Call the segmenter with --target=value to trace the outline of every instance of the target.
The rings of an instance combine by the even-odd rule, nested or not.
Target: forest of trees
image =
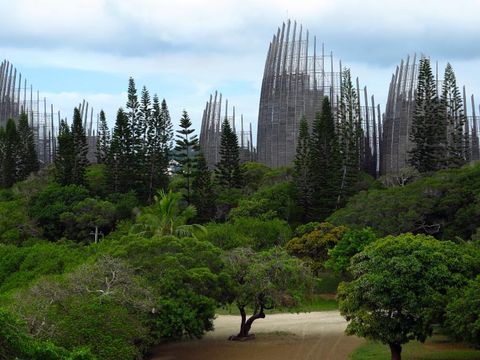
[[[480,346],[479,338],[480,216],[480,164],[470,164],[463,127],[464,122],[453,70],[447,65],[441,98],[435,96],[428,60],[422,59],[412,137],[411,166],[399,175],[376,179],[369,175],[369,160],[362,158],[364,143],[356,93],[348,70],[344,71],[339,109],[333,109],[327,96],[314,119],[302,118],[294,166],[274,170],[255,162],[240,163],[238,138],[228,119],[222,122],[218,164],[209,169],[188,113],[183,111],[175,132],[166,101],[142,88],[139,96],[134,79],[129,79],[126,106],[117,111],[113,128],[109,129],[107,113],[100,112],[94,165],[88,162],[88,142],[78,109],[73,110],[73,123],[61,122],[54,164],[39,168],[32,129],[25,114],[0,130],[0,359],[129,360],[143,358],[154,345],[184,338],[200,338],[213,328],[214,317],[223,309],[233,309],[238,316],[238,330],[229,339],[235,340],[251,339],[256,322],[275,311],[296,311],[338,309],[349,321],[346,332],[382,343],[389,347],[392,359],[400,359],[404,345],[413,340],[424,341],[436,331],[473,346]]]

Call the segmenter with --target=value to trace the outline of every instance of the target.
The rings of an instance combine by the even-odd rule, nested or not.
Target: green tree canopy
[[[325,269],[324,268],[325,262],[328,258],[328,253],[344,235],[347,230],[347,228],[343,226],[336,227],[329,223],[324,223],[313,222],[299,226],[295,231],[295,237],[288,241],[285,247],[290,254],[300,258],[304,261],[311,267],[312,271],[316,274]]]
[[[480,346],[480,274],[474,279],[469,281],[468,285],[459,290],[451,291],[450,295],[451,297],[447,307],[446,316],[445,327],[447,331],[455,340],[469,343],[477,347]]]
[[[254,320],[265,318],[265,310],[281,307],[288,308],[294,308],[310,291],[311,280],[309,271],[301,261],[290,256],[280,248],[276,248],[256,253],[248,248],[237,248],[225,255],[226,271],[230,277],[233,288],[232,301],[239,309],[241,315],[240,332],[235,336],[230,337],[231,341],[248,337]],[[247,307],[251,307],[254,311],[247,320]]]
[[[424,341],[432,333],[433,325],[441,320],[446,302],[447,289],[461,287],[479,268],[479,255],[447,241],[440,241],[425,235],[404,234],[396,237],[390,236],[372,243],[361,252],[352,258],[352,265],[349,269],[353,276],[353,281],[340,284],[338,294],[340,311],[349,322],[346,330],[348,334],[369,338],[390,345],[392,360],[400,360],[402,345],[412,340]]]

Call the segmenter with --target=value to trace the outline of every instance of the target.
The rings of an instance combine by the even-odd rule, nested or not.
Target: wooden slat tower
[[[45,97],[41,98],[39,91],[34,91],[33,86],[28,84],[26,80],[9,61],[5,60],[0,64],[0,127],[5,127],[7,122],[10,118],[17,120],[22,112],[26,113],[29,119],[29,123],[33,130],[35,138],[36,148],[40,163],[44,166],[53,162],[56,150],[59,123],[62,119],[60,112],[54,110],[53,104],[47,105],[47,100]],[[93,162],[95,161],[94,153],[96,145],[96,138],[93,126],[98,124],[93,124],[93,108],[88,112],[88,103],[84,101],[79,106],[86,131],[89,148],[89,160]]]
[[[413,146],[410,137],[412,122],[415,106],[415,99],[418,80],[419,60],[421,58],[414,54],[401,62],[392,76],[385,110],[380,150],[380,174],[383,175],[398,173],[408,166],[409,152]],[[464,133],[469,148],[470,158],[473,161],[480,160],[479,139],[479,118],[476,114],[475,109],[475,103],[473,95],[471,97],[471,106],[470,108],[465,88],[463,86],[463,113],[465,117]],[[437,92],[440,95],[442,87],[442,82],[438,77],[438,64],[437,67],[436,76]]]
[[[270,44],[265,65],[260,98],[257,139],[257,153],[258,161],[270,167],[280,167],[292,164],[295,156],[299,126],[302,116],[306,116],[307,120],[312,123],[316,113],[321,111],[322,101],[325,96],[329,97],[335,116],[338,110],[342,75],[342,65],[340,61],[337,66],[331,53],[326,53],[323,45],[318,42],[315,36],[311,37],[308,30],[304,30],[302,26],[289,20],[278,29]],[[361,87],[357,78],[356,85],[356,90],[359,100],[358,104],[364,136],[364,151],[363,158],[369,163],[365,165],[370,173],[375,176],[378,172],[380,123],[381,124],[380,112],[373,97],[369,98],[367,87]]]
[[[250,122],[248,131],[244,127],[244,122],[243,115],[240,116],[240,127],[238,127],[238,117],[236,119],[235,106],[230,107],[227,99],[222,100],[222,94],[216,91],[210,97],[206,104],[203,114],[200,135],[199,139],[200,147],[204,154],[209,168],[213,169],[220,160],[219,150],[220,152],[221,130],[222,123],[226,117],[235,133],[236,132],[240,149],[240,162],[255,161],[255,149],[252,140],[252,127]]]

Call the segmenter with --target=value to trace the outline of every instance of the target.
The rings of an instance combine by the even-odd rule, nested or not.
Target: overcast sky
[[[426,54],[443,68],[447,61],[452,62],[459,83],[466,85],[469,93],[480,94],[480,0],[258,0],[0,0],[0,56],[11,61],[44,96],[70,118],[75,105],[84,97],[97,110],[103,108],[112,124],[117,109],[125,103],[128,78],[133,75],[139,89],[144,85],[153,93],[167,100],[175,126],[183,109],[188,111],[196,128],[200,126],[202,112],[209,95],[216,90],[221,91],[245,118],[256,125],[261,81],[268,45],[277,29],[288,18],[297,20],[341,60],[379,100],[383,110],[391,76],[400,60],[413,52]]]

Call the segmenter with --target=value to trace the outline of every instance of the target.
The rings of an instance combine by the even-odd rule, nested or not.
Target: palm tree
[[[160,189],[154,198],[156,203],[137,216],[137,222],[130,230],[131,233],[153,236],[158,235],[158,236],[171,235],[181,238],[184,237],[195,237],[199,233],[206,233],[206,228],[198,224],[186,224],[189,220],[195,217],[197,213],[196,209],[193,205],[189,205],[185,208],[181,210],[180,203],[182,199],[182,194],[172,192],[171,190],[167,193]]]

